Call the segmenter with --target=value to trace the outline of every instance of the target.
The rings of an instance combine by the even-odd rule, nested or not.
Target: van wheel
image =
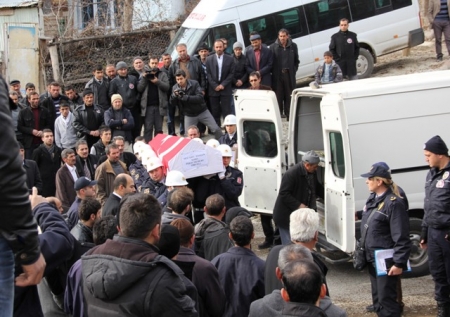
[[[403,275],[406,278],[423,276],[429,274],[428,257],[427,251],[420,248],[420,239],[422,227],[421,228],[422,220],[417,218],[410,218],[410,239],[412,243],[410,257],[410,261],[412,272],[409,272]]]
[[[368,78],[372,73],[374,66],[374,59],[372,55],[367,49],[361,48],[360,49],[360,53],[357,62],[356,61],[357,72],[359,79]]]

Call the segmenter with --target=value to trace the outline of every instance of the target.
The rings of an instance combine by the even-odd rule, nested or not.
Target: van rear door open
[[[285,170],[285,146],[282,142],[282,125],[275,93],[271,91],[255,90],[238,90],[235,95],[235,107],[238,120],[237,128],[238,138],[238,168],[244,173],[244,189],[242,194],[239,198],[241,205],[253,212],[264,213],[272,213],[282,176]]]
[[[354,249],[355,234],[354,205],[354,197],[352,167],[347,128],[346,117],[342,99],[339,94],[323,96],[320,106],[322,121],[323,137],[325,157],[325,226],[327,241],[345,252],[352,252]]]

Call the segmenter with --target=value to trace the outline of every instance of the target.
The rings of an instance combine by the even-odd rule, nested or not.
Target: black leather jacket
[[[0,235],[6,239],[16,257],[16,264],[23,265],[31,264],[37,261],[40,255],[39,243],[36,222],[32,216],[28,190],[26,183],[26,175],[22,165],[23,162],[19,155],[19,148],[16,141],[9,108],[8,88],[3,78],[0,75],[0,122],[2,122],[2,142],[0,142],[0,174],[1,172],[0,182],[2,205],[0,209]]]
[[[73,123],[73,127],[77,130],[77,137],[78,139],[85,138],[86,135],[89,135],[90,131],[87,127],[87,112],[85,106],[85,104],[81,105],[80,105],[75,109],[74,113],[75,119]],[[104,116],[103,111],[98,105],[94,105],[94,113],[96,117],[97,125],[97,130],[104,122]]]
[[[77,240],[81,243],[93,243],[93,234],[92,229],[88,227],[81,222],[81,220],[79,220],[77,224],[70,232],[74,237]]]
[[[23,144],[25,148],[30,148],[34,137],[32,133],[34,127],[35,122],[33,112],[30,107],[20,110],[18,118],[18,131],[22,133],[23,140]],[[48,110],[40,106],[39,107],[39,130],[43,131],[41,130],[48,128],[52,129],[53,123],[51,123],[51,119]]]

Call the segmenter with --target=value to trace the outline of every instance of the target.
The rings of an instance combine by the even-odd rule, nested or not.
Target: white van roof
[[[384,95],[402,92],[441,88],[446,87],[450,87],[450,70],[419,73],[397,76],[371,78],[325,85],[318,89],[312,89],[308,87],[301,88],[294,90],[293,94],[297,92],[311,96],[323,96],[327,94],[338,94],[344,99],[358,98],[363,96]]]

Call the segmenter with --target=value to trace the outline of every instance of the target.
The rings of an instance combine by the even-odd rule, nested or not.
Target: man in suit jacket
[[[77,153],[76,160],[76,170],[79,176],[85,176],[89,178],[89,179],[93,179],[95,175],[95,171],[98,165],[98,159],[96,155],[89,154],[89,151],[87,141],[83,140],[78,140],[75,147]]]
[[[271,87],[271,75],[273,60],[273,53],[266,45],[262,44],[261,36],[257,32],[252,32],[250,35],[251,47],[247,47],[246,54],[247,61],[246,65],[247,73],[251,73],[255,71],[259,72],[262,79],[261,84]]]
[[[220,118],[221,114],[224,118],[231,113],[232,91],[232,84],[234,77],[235,66],[233,58],[229,55],[224,54],[224,43],[220,40],[215,40],[214,47],[216,53],[207,57],[206,62],[207,78],[209,86],[208,92],[210,100],[212,114],[217,124],[221,126]]]
[[[23,167],[25,168],[26,172],[27,179],[26,181],[30,194],[32,193],[32,187],[36,187],[38,189],[38,193],[41,193],[43,184],[41,178],[37,164],[34,161],[25,159],[25,154],[24,147],[22,143],[18,142],[19,143],[20,155],[23,161]]]
[[[102,209],[102,217],[109,216],[118,216],[119,206],[122,199],[126,194],[137,192],[136,191],[135,185],[132,177],[128,174],[122,173],[117,176],[113,183],[114,191],[110,195],[106,201]]]
[[[75,152],[71,149],[64,149],[61,155],[63,160],[65,164],[59,169],[56,175],[56,197],[60,199],[65,213],[67,212],[72,204],[76,198],[76,192],[74,187],[75,183],[79,176],[76,171],[75,165],[76,161]]]

